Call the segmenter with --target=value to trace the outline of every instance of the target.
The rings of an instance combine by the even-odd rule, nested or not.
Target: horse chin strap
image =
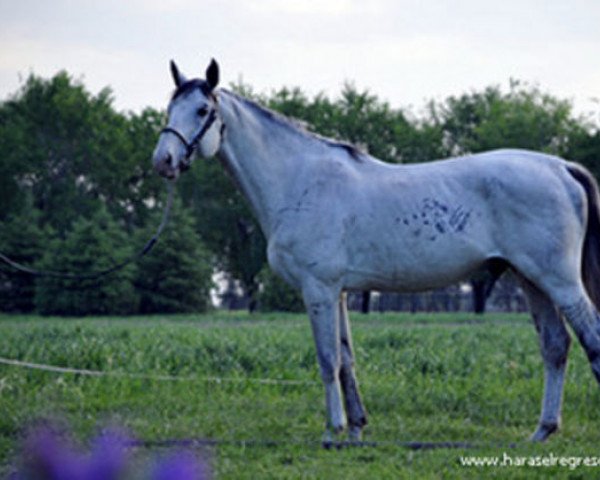
[[[207,119],[198,132],[191,141],[187,141],[184,135],[177,130],[171,127],[166,127],[162,129],[160,133],[169,133],[174,134],[185,147],[186,153],[182,166],[184,170],[188,169],[191,163],[191,158],[199,143],[211,127],[218,117],[216,106],[210,112]],[[225,124],[221,123],[220,134],[222,138],[225,128]]]

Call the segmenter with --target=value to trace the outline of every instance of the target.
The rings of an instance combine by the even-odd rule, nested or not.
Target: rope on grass
[[[202,381],[214,383],[251,383],[265,385],[300,386],[317,385],[318,382],[306,380],[280,379],[245,377],[188,377],[165,375],[156,375],[138,374],[122,372],[109,372],[96,370],[71,368],[30,362],[0,357],[0,364],[16,367],[50,372],[62,374],[69,374],[87,376],[137,379],[157,381],[185,381],[187,382]]]
[[[151,448],[202,448],[224,446],[231,446],[243,448],[254,447],[272,448],[286,446],[301,446],[330,449],[363,448],[373,448],[396,447],[415,451],[422,450],[459,449],[506,448],[516,448],[517,443],[504,444],[494,443],[476,443],[456,441],[399,441],[393,440],[369,441],[341,441],[325,442],[295,439],[280,440],[272,439],[237,439],[190,438],[182,439],[134,440],[128,445],[132,447]]]
[[[133,440],[128,444],[132,447],[149,448],[172,448],[176,447],[193,448],[200,448],[224,446],[270,448],[286,446],[300,446],[331,449],[360,448],[373,448],[396,447],[415,451],[422,450],[451,449],[471,449],[497,447],[502,445],[453,441],[397,441],[393,440],[383,441],[342,441],[324,442],[295,439],[280,440],[276,439],[237,439],[193,438],[175,439]],[[139,379],[159,381],[202,381],[218,383],[253,383],[267,385],[300,386],[317,385],[319,382],[298,380],[242,377],[181,377],[166,375],[156,375],[134,374],[122,372],[109,372],[87,369],[80,369],[36,363],[0,357],[0,363],[9,366],[56,373],[98,377],[105,377]],[[507,448],[515,448],[517,444],[513,443],[501,446]]]

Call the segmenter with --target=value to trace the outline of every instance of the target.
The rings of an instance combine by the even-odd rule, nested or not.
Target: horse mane
[[[252,100],[225,89],[219,89],[223,92],[231,96],[251,109],[259,115],[285,128],[289,129],[306,137],[315,139],[331,147],[343,149],[354,161],[362,162],[365,158],[368,155],[358,147],[350,143],[329,138],[308,130],[305,124],[298,120],[286,116],[280,113],[270,109]]]

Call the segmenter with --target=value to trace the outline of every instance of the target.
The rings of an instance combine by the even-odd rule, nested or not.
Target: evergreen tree
[[[138,298],[132,283],[135,268],[131,265],[99,279],[79,280],[45,277],[37,279],[36,304],[40,313],[50,315],[70,315],[78,316],[94,314],[126,314],[136,312],[138,304]],[[89,219],[81,217],[76,221],[65,239],[57,238],[50,242],[39,267],[46,270],[71,272],[84,274],[104,270],[123,261],[132,254],[131,244],[105,209],[101,208]]]
[[[15,261],[29,267],[34,267],[41,257],[49,234],[38,226],[39,218],[39,212],[33,208],[26,208],[20,213],[9,216],[2,224],[0,231],[0,251]],[[0,312],[27,313],[33,311],[35,307],[35,277],[29,274],[21,272],[3,263],[0,263]]]
[[[193,214],[189,210],[182,208],[181,202],[175,202],[169,223],[152,251],[139,262],[137,276],[135,284],[140,296],[140,312],[145,313],[203,312],[210,307],[210,290],[212,286],[212,257],[196,233]],[[153,233],[153,227],[141,231],[138,244],[142,245]]]

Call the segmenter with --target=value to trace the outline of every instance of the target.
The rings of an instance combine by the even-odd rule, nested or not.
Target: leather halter
[[[198,144],[210,128],[217,118],[217,111],[214,107],[210,112],[206,121],[192,140],[188,142],[184,136],[177,130],[171,127],[166,127],[162,129],[160,133],[172,133],[177,137],[184,146],[186,150],[185,163],[189,164],[190,157],[191,157],[198,145]],[[224,123],[221,129],[221,135],[224,129]]]

